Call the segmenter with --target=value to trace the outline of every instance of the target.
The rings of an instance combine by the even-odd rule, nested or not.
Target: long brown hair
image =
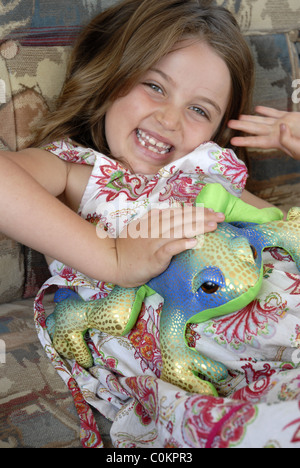
[[[65,83],[56,110],[47,117],[37,133],[35,145],[37,146],[54,140],[69,137],[79,143],[104,153],[109,154],[105,136],[105,115],[112,102],[122,95],[125,95],[156,62],[171,51],[175,44],[186,37],[194,37],[203,40],[211,46],[226,63],[231,75],[232,89],[228,107],[214,139],[220,146],[230,146],[230,138],[234,135],[227,127],[227,123],[230,118],[237,118],[242,113],[249,112],[254,78],[254,68],[251,54],[234,17],[224,8],[210,5],[211,1],[197,0],[123,0],[122,2],[108,9],[94,18],[82,31],[73,50]]]

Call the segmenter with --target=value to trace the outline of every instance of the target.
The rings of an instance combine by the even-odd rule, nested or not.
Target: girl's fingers
[[[283,117],[289,113],[285,111],[280,111],[280,110],[264,106],[257,106],[255,109],[255,110],[258,114],[273,118],[277,120]]]
[[[264,116],[256,115],[242,115],[239,117],[239,121],[245,121],[255,123],[261,125],[274,125],[277,121],[278,119],[273,118]]]
[[[221,213],[216,213],[212,210],[205,209],[202,207],[197,207],[186,205],[181,208],[174,210],[173,218],[170,218],[170,213],[167,209],[162,215],[162,222],[163,220],[161,231],[163,238],[174,238],[178,239],[180,238],[185,239],[192,238],[205,232],[209,232],[216,229],[218,223],[224,221],[224,215]]]
[[[278,120],[286,116],[287,112],[279,111],[275,109],[262,106],[257,106],[256,111],[259,115],[241,115],[238,120],[230,120],[228,123],[228,127],[235,130],[241,131],[248,134],[256,136],[270,136],[270,138],[276,129],[278,135]],[[246,146],[245,140],[238,140],[240,144],[236,146]],[[257,144],[254,140],[247,140],[252,147]],[[274,143],[270,141],[264,143],[264,145]]]
[[[247,147],[265,149],[269,149],[274,147],[276,147],[271,144],[272,143],[268,137],[260,136],[248,136],[244,137],[234,137],[231,139],[231,143],[233,146],[240,147]]]
[[[160,220],[161,226],[160,232],[162,233],[162,237],[166,238],[169,232],[171,237],[182,238],[191,238],[208,230],[210,231],[217,227],[217,223],[224,221],[224,215],[221,213],[216,213],[212,210],[208,210],[201,206],[197,207],[189,205],[185,205],[182,207],[169,210],[163,210],[160,215],[161,216]]]
[[[160,246],[156,253],[156,256],[161,267],[162,268],[169,264],[173,256],[177,255],[189,249],[196,247],[198,241],[194,238],[190,239],[172,239],[171,241]]]
[[[238,147],[257,147],[256,139],[252,137],[233,137],[230,141],[233,146]]]
[[[293,137],[291,133],[290,128],[286,125],[281,123],[280,128],[280,142],[285,153],[295,159],[300,159],[300,139]]]
[[[177,239],[171,238],[170,240],[159,247],[156,254],[159,262],[162,267],[166,267],[171,261],[172,257],[186,250],[194,248],[198,245],[199,241],[195,236],[195,232],[191,232],[189,233],[185,233],[185,238]],[[222,213],[216,213],[210,210],[204,209],[205,214],[202,229],[196,234],[198,235],[213,231],[217,229],[218,223],[225,221],[225,215]]]
[[[198,241],[195,237],[210,231],[214,231],[217,227],[219,222],[224,221],[224,214],[218,214],[211,210],[201,207],[185,206],[180,208],[161,210],[153,210],[148,213],[138,220],[132,221],[121,233],[116,241],[116,245],[118,253],[121,283],[129,287],[143,284],[164,271],[168,266],[173,256],[199,245]],[[144,266],[133,271],[131,266],[139,264]],[[130,271],[130,282],[126,274],[129,267]]]
[[[266,135],[270,134],[272,128],[271,125],[265,124],[267,123],[257,122],[255,118],[251,120],[232,120],[228,122],[228,127],[232,129],[237,130],[253,135],[257,135],[259,136]]]

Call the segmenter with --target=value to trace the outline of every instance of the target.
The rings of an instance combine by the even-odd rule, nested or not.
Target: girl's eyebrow
[[[151,70],[159,74],[167,81],[174,85],[175,85],[175,83],[173,79],[168,75],[162,71],[156,68],[152,68]]]
[[[218,114],[222,114],[221,108],[220,107],[216,102],[205,96],[197,96],[196,99],[211,105],[216,111]],[[167,81],[173,85],[175,85],[175,83],[173,79],[168,75],[162,71],[156,68],[153,68],[150,70],[159,74]]]

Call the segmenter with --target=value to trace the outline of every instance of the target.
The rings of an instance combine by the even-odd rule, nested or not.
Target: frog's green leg
[[[166,347],[164,341],[161,342],[162,350],[163,369],[161,377],[162,379],[182,388],[189,392],[217,396],[217,393],[212,383],[201,379],[198,374],[205,374],[211,378],[213,378],[216,373],[222,378],[223,377],[223,367],[219,367],[217,362],[212,361],[204,356],[200,355],[192,349],[187,347],[184,343],[169,343],[168,347]]]
[[[91,356],[84,339],[84,334],[88,328],[88,324],[86,312],[89,307],[89,303],[82,300],[75,300],[71,298],[58,303],[48,323],[49,331],[54,331],[53,340],[53,345],[59,354],[68,359],[72,359],[75,358],[84,367],[88,367],[92,365],[92,361]],[[53,327],[53,316],[55,320],[55,327]],[[50,330],[50,325],[52,325],[52,330]]]
[[[128,333],[135,323],[140,312],[142,304],[146,296],[155,294],[147,285],[140,288],[131,288],[125,289],[116,286],[112,292],[105,298],[97,300],[86,301],[75,299],[67,299],[57,304],[54,312],[48,322],[48,330],[53,335],[53,344],[58,353],[64,357],[70,359],[74,359],[83,367],[87,368],[93,366],[93,360],[88,347],[84,339],[84,335],[89,328],[95,328],[102,332],[115,336],[119,336]]]
[[[75,358],[78,364],[85,368],[93,367],[93,359],[86,343],[84,339],[84,334],[79,331],[78,332],[74,332],[70,334],[68,340],[69,348],[72,354]]]
[[[74,357],[71,351],[69,346],[69,342],[59,336],[59,334],[54,334],[53,341],[53,345],[56,350],[59,354],[65,358],[70,359],[71,359]]]
[[[201,379],[198,375],[204,375],[210,380],[215,381],[219,381],[227,378],[227,368],[222,364],[208,358],[186,345],[184,337],[185,329],[185,319],[178,309],[178,314],[172,314],[173,309],[169,310],[164,308],[161,316],[160,337],[161,351],[163,364],[162,379],[180,387],[189,392],[211,395],[218,395],[212,383]]]
[[[112,292],[105,298],[100,301],[95,301],[91,303],[91,309],[88,313],[88,322],[90,328],[95,328],[105,333],[115,336],[119,336],[127,334],[133,327],[141,310],[142,304],[146,296],[154,294],[154,292],[148,286],[143,286],[140,288],[123,288],[116,286]]]

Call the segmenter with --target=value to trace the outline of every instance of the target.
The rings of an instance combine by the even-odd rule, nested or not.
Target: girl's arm
[[[16,153],[0,153],[0,231],[12,238],[45,254],[53,257],[95,278],[99,278],[103,270],[106,272],[107,280],[115,279],[115,272],[117,268],[117,260],[114,241],[110,239],[101,240],[97,237],[95,228],[58,200],[56,196],[62,194],[66,185],[68,166],[63,162],[48,153],[42,155],[38,150],[32,150],[30,157],[28,150],[26,152]],[[20,165],[14,161],[19,160]],[[41,161],[45,156],[45,161]]]
[[[246,190],[244,190],[242,194],[241,198],[244,202],[256,207],[260,209],[265,208],[272,207],[275,206],[264,200],[254,195]],[[283,212],[284,218],[285,219],[287,218],[287,214],[284,210],[280,210]]]
[[[80,200],[90,172],[81,166],[63,161],[52,154],[38,149],[30,149],[18,153],[0,152],[0,231],[14,239],[64,263],[93,278],[127,287],[137,286],[143,284],[166,269],[173,256],[196,245],[195,239],[189,237],[216,229],[217,223],[223,221],[224,217],[207,210],[203,220],[202,208],[193,208],[188,216],[183,217],[181,209],[165,210],[157,215],[170,219],[169,233],[160,229],[157,238],[146,237],[134,239],[127,235],[114,240],[106,236],[100,238],[97,234],[97,229],[74,212]],[[137,232],[145,232],[149,224],[150,213],[138,221],[134,221],[138,226]],[[62,194],[72,210],[56,198]],[[83,168],[79,176],[79,167]]]
[[[241,198],[244,202],[256,207],[256,208],[263,209],[261,208],[266,208],[274,206],[265,200],[262,199],[254,195],[246,190],[244,190],[242,194]]]

